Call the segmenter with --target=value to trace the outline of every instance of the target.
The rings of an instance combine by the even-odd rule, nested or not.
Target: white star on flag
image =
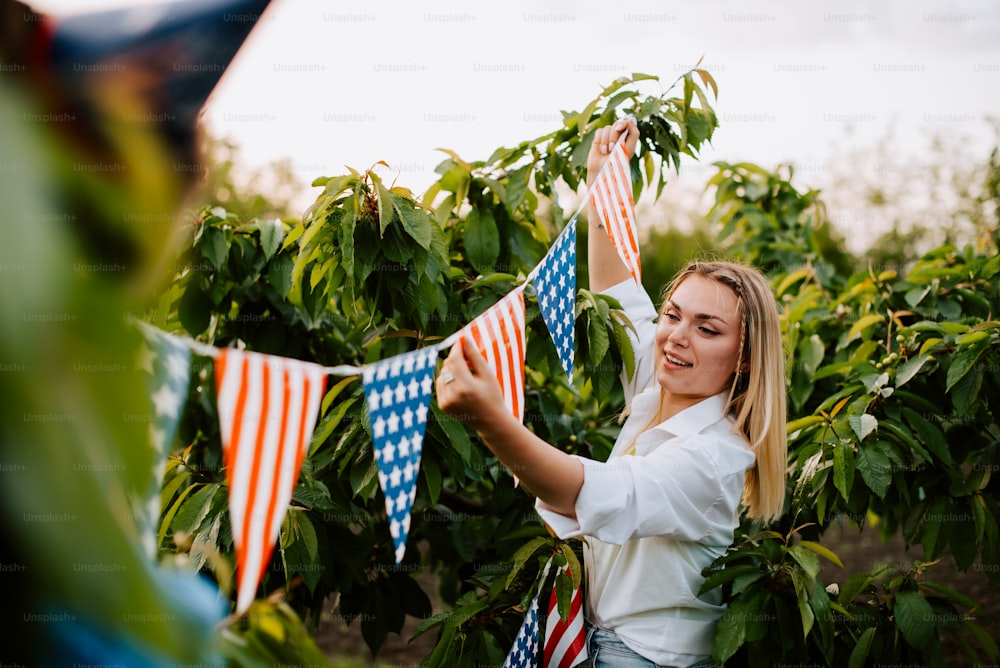
[[[537,267],[533,281],[537,295],[543,296],[539,301],[540,310],[554,344],[561,363],[568,377],[572,378],[575,348],[573,327],[576,296],[576,216],[567,225]],[[565,268],[560,267],[565,261],[569,266]]]
[[[538,662],[538,601],[537,597],[532,600],[512,647],[503,664],[503,668],[535,668]]]
[[[416,473],[419,469],[422,446],[433,385],[433,376],[438,348],[429,347],[400,355],[369,365],[362,374],[370,421],[372,425],[373,443],[380,484],[384,496],[390,532],[393,539],[396,562],[400,563],[405,553],[411,511],[415,493]],[[371,400],[375,395],[380,397],[380,403]]]

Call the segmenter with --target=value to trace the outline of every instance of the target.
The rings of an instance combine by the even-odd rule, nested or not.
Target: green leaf
[[[875,579],[874,575],[867,573],[859,573],[851,576],[846,580],[840,588],[838,599],[838,603],[843,606],[848,606],[864,591],[868,588]]]
[[[919,372],[921,368],[931,355],[928,354],[921,354],[906,361],[897,368],[895,375],[895,386],[899,388],[913,378]]]
[[[200,289],[195,281],[191,281],[178,303],[178,317],[182,326],[191,336],[196,337],[207,329],[211,321],[212,303],[209,297]]]
[[[800,348],[800,363],[804,372],[808,378],[812,378],[823,359],[825,347],[822,341],[818,335],[813,334],[808,339],[804,340]]]
[[[995,661],[1000,653],[996,640],[980,625],[972,621],[966,621],[964,625],[967,630],[969,630],[983,648],[989,658]]]
[[[160,524],[157,544],[162,545],[164,539],[173,522],[174,518],[186,499],[188,495],[200,488],[200,485],[196,484],[187,487],[181,492],[177,499],[167,512]]]
[[[859,318],[852,326],[848,333],[846,341],[849,342],[861,335],[863,331],[875,325],[885,321],[885,316],[880,314],[868,314]]]
[[[580,587],[582,579],[583,570],[577,557],[569,543],[563,543],[560,545],[560,549],[567,562],[567,567],[572,580],[573,589]]]
[[[303,542],[305,546],[312,563],[315,563],[318,555],[318,537],[314,526],[306,511],[294,509],[291,512],[294,518],[293,522],[298,536]]]
[[[982,365],[977,365],[959,381],[952,390],[951,394],[952,402],[956,412],[961,415],[968,415],[973,412],[975,404],[979,397],[984,375],[984,369]]]
[[[465,222],[465,229],[464,244],[470,260],[474,267],[482,273],[486,273],[498,259],[500,250],[499,232],[491,210],[486,207],[478,207],[469,212]]]
[[[813,552],[800,545],[795,545],[788,549],[789,554],[802,568],[811,579],[815,579],[819,572],[820,566],[819,560]]]
[[[174,532],[189,533],[196,530],[210,510],[212,500],[219,487],[218,483],[210,483],[204,485],[185,502],[178,512],[172,524]]]
[[[922,416],[911,408],[903,408],[903,413],[907,421],[913,428],[916,435],[939,460],[947,466],[951,466],[953,463],[947,440],[939,427]]]
[[[912,646],[918,649],[923,649],[929,646],[935,638],[934,612],[932,607],[918,592],[910,591],[903,591],[896,594],[893,614],[896,624],[906,641]]]
[[[229,247],[224,231],[218,227],[210,226],[206,226],[203,233],[201,245],[201,251],[203,256],[213,265],[216,270],[220,269],[224,263],[228,255]]]
[[[953,356],[947,374],[946,392],[949,392],[974,366],[980,357],[987,348],[983,345],[976,345],[974,347],[960,351]]]
[[[809,550],[825,558],[843,569],[844,565],[838,556],[832,551],[824,546],[812,541],[804,540],[799,541],[800,546]]]
[[[515,552],[511,571],[508,575],[505,588],[509,589],[518,574],[528,560],[544,545],[550,542],[548,538],[543,536],[539,536],[525,544]]]
[[[866,484],[880,499],[884,499],[886,492],[892,481],[892,464],[886,455],[875,447],[861,447],[858,452],[857,461],[857,468]]]
[[[758,566],[751,564],[742,564],[740,565],[728,567],[714,572],[705,579],[698,592],[698,597],[742,575],[753,574],[761,575],[761,571]]]
[[[606,322],[601,319],[598,313],[591,311],[588,315],[588,326],[587,330],[589,350],[589,360],[591,364],[598,364],[604,357],[608,350],[610,341]]]
[[[833,447],[833,468],[834,484],[846,502],[850,497],[850,493],[853,485],[855,469],[856,468],[854,451],[850,443],[843,440],[835,443]]]
[[[462,423],[440,410],[434,402],[431,406],[431,411],[436,421],[444,432],[448,443],[459,455],[466,464],[472,463],[472,456],[473,446],[468,433]]]
[[[872,414],[865,414],[859,415],[849,415],[848,422],[855,434],[857,435],[859,442],[862,441],[878,427],[878,420]]]
[[[876,629],[875,627],[869,627],[862,633],[850,655],[849,662],[849,668],[863,668],[872,645]]]
[[[921,537],[921,541],[929,560],[936,558],[947,544],[950,536],[952,524],[950,519],[953,514],[952,509],[952,499],[948,497],[939,497],[934,500],[923,517],[923,523]]]
[[[433,224],[428,214],[424,210],[420,209],[410,200],[391,192],[392,202],[406,232],[425,250],[430,249],[433,236],[432,228]]]
[[[393,219],[395,209],[390,191],[383,185],[381,181],[375,174],[371,174],[372,180],[376,188],[378,208],[379,226],[380,238],[384,236],[386,230],[391,223]]]
[[[558,612],[561,620],[565,622],[569,615],[573,591],[573,585],[572,578],[566,574],[564,570],[560,570],[557,574],[555,580],[555,587]]]
[[[800,430],[810,426],[824,422],[824,417],[817,415],[810,415],[788,422],[786,426],[786,431],[789,436]]]
[[[260,233],[260,238],[261,246],[264,252],[265,259],[269,261],[281,247],[285,233],[283,223],[279,218],[265,221],[258,221],[257,226]]]
[[[719,620],[714,642],[714,656],[721,663],[727,662],[745,642],[749,621],[760,615],[763,599],[757,595],[743,595],[733,599]]]

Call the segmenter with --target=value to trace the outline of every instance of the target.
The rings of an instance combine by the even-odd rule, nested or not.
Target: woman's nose
[[[675,324],[668,332],[667,340],[672,343],[683,346],[686,345],[688,337],[687,327],[682,324]]]

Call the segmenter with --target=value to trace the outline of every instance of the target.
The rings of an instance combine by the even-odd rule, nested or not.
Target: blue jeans
[[[656,664],[636,653],[623,642],[615,632],[595,627],[587,623],[587,640],[588,658],[586,662],[580,664],[577,668],[673,668]],[[714,668],[715,664],[710,659],[696,664],[690,668]]]

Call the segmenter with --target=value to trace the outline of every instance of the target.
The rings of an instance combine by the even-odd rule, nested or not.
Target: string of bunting
[[[477,347],[498,377],[506,406],[517,419],[524,419],[525,305],[522,284],[450,337],[436,344],[359,367],[350,365],[328,366],[235,349],[221,349],[141,323],[149,349],[144,357],[164,350],[172,355],[171,377],[186,376],[191,357],[176,354],[185,345],[191,352],[214,359],[221,433],[237,559],[237,615],[249,608],[272,551],[315,425],[327,377],[361,375],[376,462],[397,563],[404,558],[438,354],[462,339]],[[640,270],[630,170],[623,142],[619,141],[578,208],[540,263],[526,277],[534,285],[540,310],[566,375],[573,376],[576,281],[576,221],[583,208],[593,203],[602,226],[635,280],[639,280]],[[179,414],[186,396],[186,383],[161,384],[152,398],[158,412]],[[165,442],[160,432],[157,445],[164,457]]]

